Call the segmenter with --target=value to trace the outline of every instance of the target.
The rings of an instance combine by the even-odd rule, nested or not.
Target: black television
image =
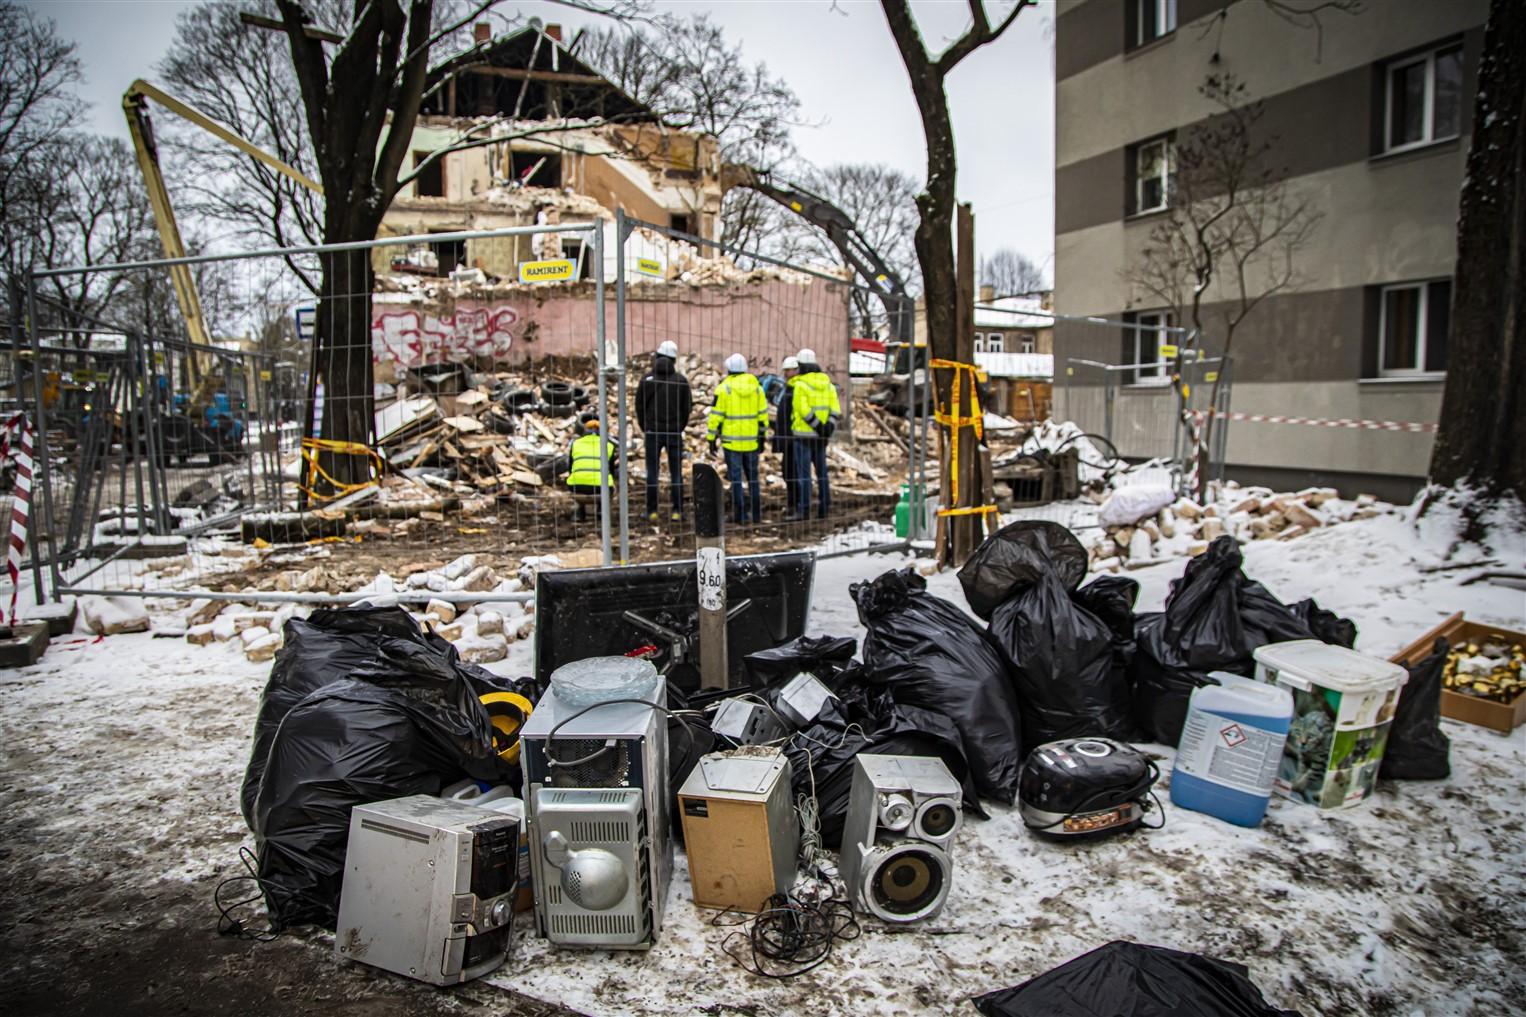
[[[690,560],[661,563],[539,572],[535,594],[535,669],[537,679],[544,682],[559,665],[589,657],[623,655],[648,647],[657,647],[651,658],[674,688],[690,693],[700,686],[698,667],[696,561]],[[728,647],[728,686],[746,685],[745,655],[776,646],[804,634],[810,607],[815,559],[813,551],[800,551],[727,558]]]

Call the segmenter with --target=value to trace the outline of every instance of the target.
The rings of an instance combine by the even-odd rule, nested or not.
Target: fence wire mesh
[[[14,299],[3,398],[34,410],[41,448],[31,539],[50,592],[182,595],[197,592],[322,596],[397,590],[425,597],[428,575],[469,554],[507,578],[527,556],[552,555],[571,565],[687,558],[695,546],[689,472],[696,461],[724,462],[705,439],[726,357],[740,352],[768,395],[756,519],[749,493],[726,538],[733,553],[813,547],[827,554],[892,546],[927,529],[925,508],[895,526],[901,485],[921,477],[928,431],[909,426],[926,397],[923,372],[895,375],[891,361],[869,389],[849,379],[853,338],[887,339],[893,313],[910,322],[910,306],[818,271],[704,247],[704,241],[655,226],[635,225],[617,245],[617,224],[595,221],[39,272]],[[807,517],[797,519],[804,497],[782,468],[798,444],[790,420],[777,420],[786,358],[811,348],[841,399],[840,430],[819,448],[829,489],[814,474]],[[637,398],[659,343],[676,342],[691,402],[677,430],[644,426]],[[90,275],[113,295],[94,319],[50,298],[57,280]],[[592,485],[570,486],[579,439],[596,430],[616,444]],[[657,519],[647,509],[647,446],[656,434],[671,458],[657,479]],[[206,332],[190,335],[173,269],[194,280]],[[526,283],[526,265],[556,281]]]

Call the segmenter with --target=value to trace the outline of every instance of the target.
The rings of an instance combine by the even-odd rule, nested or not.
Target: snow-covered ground
[[[1168,806],[1165,828],[1086,845],[1042,842],[1028,833],[1013,810],[993,806],[990,821],[969,820],[956,842],[954,889],[943,915],[925,927],[893,928],[866,922],[860,939],[839,945],[826,965],[796,980],[777,982],[747,976],[720,949],[726,934],[692,906],[681,856],[661,941],[650,953],[560,952],[528,936],[488,983],[587,1013],[875,1014],[971,1011],[967,997],[1025,980],[1093,947],[1121,938],[1202,952],[1244,964],[1272,1002],[1307,1013],[1517,1013],[1526,987],[1526,728],[1507,737],[1449,721],[1453,775],[1444,782],[1382,783],[1374,800],[1333,814],[1275,800],[1264,826],[1249,831]],[[269,665],[248,663],[234,643],[199,647],[144,634],[56,642],[39,666],[0,674],[0,878],[43,881],[59,922],[32,921],[8,932],[7,970],[38,972],[65,950],[77,963],[91,959],[91,946],[144,916],[96,913],[96,888],[123,882],[181,888],[207,898],[207,923],[185,928],[185,936],[211,936],[212,887],[238,867],[237,848],[250,840],[236,806],[252,722]],[[1465,548],[1444,561],[1445,543],[1392,514],[1318,531],[1298,539],[1247,544],[1245,571],[1287,602],[1307,596],[1359,623],[1359,649],[1387,656],[1457,609],[1480,621],[1526,629],[1522,592],[1465,580],[1478,569],[1426,570],[1479,558]],[[810,632],[862,636],[847,586],[907,561],[898,555],[825,560],[818,565]],[[1129,573],[1142,583],[1138,610],[1157,610],[1185,562],[1178,559]],[[494,671],[527,672],[532,645],[521,640]],[[932,576],[932,591],[964,605],[954,573]],[[1487,555],[1518,571],[1524,558],[1518,541]],[[305,948],[328,949],[322,936]]]

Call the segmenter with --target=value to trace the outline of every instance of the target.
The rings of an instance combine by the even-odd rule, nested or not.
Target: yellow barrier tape
[[[997,505],[983,505],[969,507],[949,509],[938,509],[937,516],[958,516],[976,514],[984,515],[1000,511]]]
[[[306,479],[301,488],[309,497],[322,501],[335,500],[379,483],[382,469],[382,461],[379,455],[369,447],[360,443],[307,437],[302,439],[301,455],[307,466],[304,475]],[[365,455],[371,460],[372,477],[363,483],[351,484],[341,483],[320,466],[319,455],[323,452],[354,456]],[[313,476],[318,476],[334,489],[334,493],[324,495],[307,485]]]
[[[976,440],[983,440],[983,413],[980,406],[977,383],[981,373],[977,365],[944,359],[933,359],[928,363],[932,369],[950,369],[954,371],[951,393],[952,413],[940,411],[935,413],[935,420],[951,429],[950,449],[951,459],[951,500],[957,507],[959,500],[959,452],[958,429],[965,427],[974,427]],[[970,386],[971,415],[966,417],[959,416],[958,411],[961,404],[962,381],[966,372],[971,375]],[[956,509],[940,510],[940,514],[965,514]]]

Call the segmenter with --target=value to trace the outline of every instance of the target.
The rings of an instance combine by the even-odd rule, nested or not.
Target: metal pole
[[[908,541],[922,540],[922,530],[925,519],[925,475],[926,453],[919,433],[921,402],[917,378],[913,345],[908,379],[907,410],[910,463],[909,478],[911,482],[908,499]],[[903,325],[906,313],[903,298],[896,312],[897,325]],[[914,343],[914,335],[909,335],[906,341]]]
[[[48,556],[55,601],[62,581],[53,540],[53,509],[51,493],[51,466],[47,435],[47,421],[44,393],[39,321],[37,310],[36,277],[35,273],[28,276],[27,293],[27,316],[30,323],[36,424],[36,441],[34,451],[35,481],[40,478],[44,522],[48,544]],[[34,563],[41,549],[42,529],[33,524],[30,534]],[[40,587],[35,591],[38,603],[42,603],[42,591]]]
[[[606,567],[612,564],[609,475],[609,462],[604,448],[609,439],[609,427],[607,397],[607,365],[604,280],[603,229],[602,225],[592,233],[592,241],[595,275],[596,353],[600,457],[600,523],[602,562]]]
[[[623,565],[630,560],[628,519],[629,513],[628,423],[626,321],[626,244],[630,229],[623,208],[616,210],[616,340],[617,398],[620,515],[619,529],[620,560]]]
[[[729,686],[729,669],[727,639],[727,590],[723,527],[722,490],[719,474],[713,466],[705,463],[696,463],[692,468],[697,564],[698,622],[701,686],[706,689],[723,689]]]

